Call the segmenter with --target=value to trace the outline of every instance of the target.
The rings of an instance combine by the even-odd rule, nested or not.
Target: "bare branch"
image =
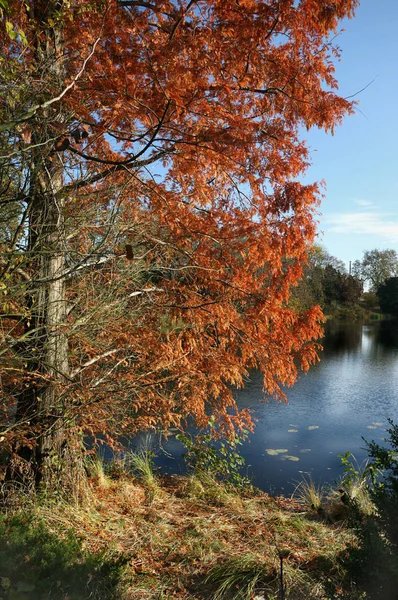
[[[84,72],[87,63],[93,55],[96,47],[101,38],[99,36],[94,43],[91,51],[84,61],[82,67],[70,83],[64,89],[59,95],[41,104],[35,105],[27,112],[18,119],[6,123],[0,124],[0,133],[14,128],[17,125],[27,121],[34,117],[38,111],[46,108],[59,101],[64,97],[66,93],[70,91]]]
[[[91,359],[82,365],[77,369],[71,372],[70,377],[72,379],[73,379],[83,371],[83,370],[99,361],[118,352],[122,350],[122,348],[117,348],[107,351],[102,354]]]
[[[158,292],[164,292],[166,291],[162,288],[153,287],[151,288],[147,288],[139,290],[133,292],[128,295],[129,298],[134,297],[141,295],[145,293]]]
[[[68,192],[79,189],[88,185],[91,185],[119,171],[128,168],[123,164],[119,164],[91,176],[86,179],[84,177],[77,181],[64,186],[59,193],[61,195]],[[154,154],[146,160],[138,161],[137,164],[130,165],[137,169],[137,170],[143,167],[154,163],[170,152],[171,151],[164,150]]]
[[[184,18],[189,11],[192,6],[192,5],[196,3],[196,0],[190,0],[189,4],[185,10],[177,20],[174,25],[170,33],[169,39],[172,40],[176,32],[176,31]]]
[[[160,129],[163,124],[165,118],[169,107],[172,101],[168,100],[166,107],[151,137],[142,149],[136,154],[124,160],[113,160],[103,159],[85,154],[74,147],[69,148],[72,152],[85,159],[86,160],[97,162],[102,164],[106,164],[120,166],[125,166],[130,165],[133,163],[148,150],[153,143]]]

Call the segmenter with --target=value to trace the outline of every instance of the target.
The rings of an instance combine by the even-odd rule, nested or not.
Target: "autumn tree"
[[[310,161],[307,148],[299,134],[303,126],[332,130],[352,108],[352,104],[338,95],[333,62],[339,51],[332,43],[340,19],[351,17],[358,0],[249,0],[241,2],[206,0],[104,0],[88,3],[81,0],[2,0],[1,41],[4,53],[0,67],[1,227],[1,276],[2,442],[9,449],[8,482],[78,493],[84,482],[82,439],[86,434],[107,436],[109,443],[117,436],[150,427],[180,426],[190,416],[203,426],[211,412],[225,430],[246,423],[251,417],[237,409],[230,386],[241,386],[249,368],[263,371],[265,393],[284,398],[281,387],[295,382],[298,366],[306,369],[315,359],[320,316],[318,308],[299,313],[287,307],[291,286],[297,281],[315,232],[314,212],[319,200],[318,185],[302,185],[298,180]]]

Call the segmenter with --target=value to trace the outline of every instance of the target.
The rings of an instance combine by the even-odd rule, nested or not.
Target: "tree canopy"
[[[362,261],[356,260],[353,265],[353,274],[357,277],[368,283],[372,292],[376,292],[379,286],[383,284],[387,279],[398,274],[398,253],[393,249],[386,249],[384,250],[374,249],[369,251],[368,250],[364,252]]]
[[[298,181],[310,161],[300,130],[315,126],[331,132],[354,107],[338,94],[333,62],[340,52],[328,37],[335,34],[340,20],[352,16],[357,0],[247,0],[240,2],[209,0],[103,0],[98,2],[37,0],[2,2],[3,11],[0,38],[4,53],[0,67],[1,234],[0,291],[1,295],[2,423],[1,439],[11,453],[7,478],[21,477],[32,485],[62,486],[74,491],[81,477],[81,435],[105,435],[109,442],[117,436],[150,427],[180,426],[190,416],[203,426],[212,412],[225,429],[250,423],[250,416],[237,408],[230,386],[241,386],[250,369],[262,370],[265,392],[284,399],[282,387],[294,383],[299,367],[306,369],[315,361],[321,314],[317,307],[301,313],[287,306],[291,287],[299,278],[317,227],[313,216],[320,199],[318,184],[304,185]]]
[[[340,314],[341,310],[345,310],[358,304],[363,290],[363,284],[361,280],[348,274],[342,261],[330,255],[322,246],[315,245],[309,249],[307,261],[303,271],[303,276],[294,290],[289,304],[302,309],[318,304],[326,314],[335,316]]]
[[[392,277],[387,279],[378,287],[377,291],[377,295],[380,305],[381,310],[385,313],[393,315],[398,316],[398,277]]]

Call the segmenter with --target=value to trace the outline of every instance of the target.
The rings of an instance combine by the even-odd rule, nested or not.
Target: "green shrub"
[[[376,483],[377,477],[380,471],[376,464],[366,460],[360,465],[354,456],[349,451],[343,455],[340,455],[341,462],[344,467],[344,474],[339,483],[339,490],[345,503],[355,507],[363,515],[370,515],[374,513],[375,507],[372,501],[372,488]]]
[[[185,447],[187,451],[183,456],[188,470],[200,478],[203,476],[210,476],[229,487],[243,490],[248,489],[253,490],[253,487],[248,477],[240,473],[246,462],[239,452],[239,448],[247,436],[247,431],[241,436],[236,435],[223,439],[217,439],[218,435],[216,429],[215,422],[212,418],[209,423],[207,432],[193,436],[186,434],[178,434],[176,437]]]

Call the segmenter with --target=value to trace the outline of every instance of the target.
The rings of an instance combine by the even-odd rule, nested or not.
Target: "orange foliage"
[[[330,132],[354,106],[338,95],[332,58],[339,52],[328,39],[342,18],[351,17],[358,0],[130,0],[91,2],[76,0],[66,3],[10,0],[9,22],[24,32],[28,46],[20,38],[9,40],[9,30],[1,30],[2,45],[18,86],[25,85],[25,98],[8,117],[15,151],[25,159],[41,153],[48,165],[62,157],[63,187],[57,196],[65,198],[65,227],[61,234],[68,267],[64,274],[69,311],[68,320],[58,325],[68,334],[70,371],[55,383],[72,400],[67,409],[83,430],[93,433],[119,434],[156,426],[180,425],[191,415],[204,426],[211,411],[228,428],[250,423],[249,414],[238,412],[230,386],[241,387],[251,368],[263,371],[265,393],[284,399],[283,386],[294,384],[299,369],[314,363],[322,316],[317,306],[303,315],[288,308],[289,290],[300,278],[307,251],[316,233],[314,214],[320,198],[318,186],[298,183],[309,162],[308,148],[300,138],[300,128],[317,126]],[[9,402],[17,397],[16,372],[22,386],[21,367],[28,382],[43,377],[41,364],[25,361],[17,344],[9,361],[9,376],[3,387]],[[63,85],[52,82],[46,61],[36,51],[41,39],[52,40],[53,31],[62,31],[62,53],[57,57],[66,72]],[[44,144],[34,149],[35,127],[45,127],[48,134]],[[21,278],[16,267],[6,285],[17,288]],[[28,255],[23,266],[34,280],[35,264]],[[3,322],[3,334],[9,333],[16,323]],[[25,298],[14,294],[21,307]]]

